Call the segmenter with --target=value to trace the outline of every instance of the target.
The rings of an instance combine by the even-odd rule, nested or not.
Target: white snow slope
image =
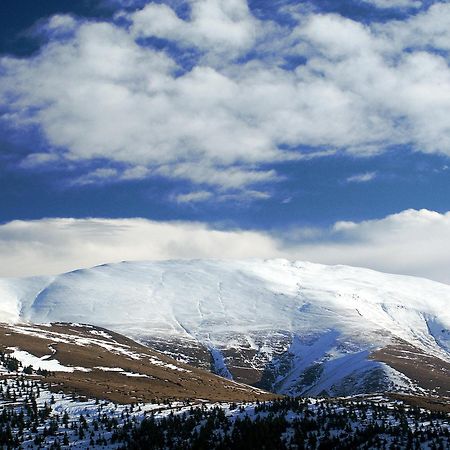
[[[288,393],[351,392],[360,390],[357,385],[368,371],[378,368],[397,384],[405,383],[404,377],[381,364],[367,359],[370,351],[401,339],[446,361],[450,361],[450,286],[419,278],[379,273],[371,270],[344,266],[331,266],[282,260],[217,261],[213,260],[183,260],[156,262],[128,262],[99,266],[51,277],[39,277],[23,279],[0,279],[0,321],[11,323],[25,321],[40,323],[60,321],[88,323],[108,328],[141,340],[162,339],[166,342],[186,339],[199,342],[210,350],[214,361],[219,361],[217,370],[226,376],[231,376],[226,364],[232,365],[227,350],[235,349],[253,352],[244,364],[259,371],[270,368],[272,389]]]

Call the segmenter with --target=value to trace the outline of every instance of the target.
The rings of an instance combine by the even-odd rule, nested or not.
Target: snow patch
[[[11,356],[15,358],[21,362],[24,367],[31,366],[35,370],[41,369],[53,372],[72,372],[77,371],[88,372],[92,369],[84,368],[85,367],[66,366],[62,365],[58,360],[54,359],[48,359],[48,355],[40,358],[25,351],[12,347],[8,350],[12,350]]]

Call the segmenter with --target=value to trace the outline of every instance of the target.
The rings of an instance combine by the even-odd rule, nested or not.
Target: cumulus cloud
[[[450,255],[447,250],[450,246],[450,212],[444,214],[426,210],[407,210],[381,219],[358,222],[338,222],[328,229],[300,228],[276,235],[253,230],[220,230],[202,223],[177,222],[157,222],[144,219],[44,219],[36,221],[13,221],[0,226],[0,276],[19,276],[57,273],[98,264],[126,260],[145,260],[187,258],[270,258],[281,257],[330,264],[344,264],[366,267],[382,271],[426,277],[439,281],[450,283]]]
[[[63,157],[72,163],[82,160],[101,158],[127,166],[127,170],[140,166],[150,168],[169,177],[182,177],[200,183],[238,186],[242,184],[254,183],[272,177],[273,171],[263,171],[249,167],[262,162],[284,159],[283,152],[277,151],[270,138],[261,133],[251,119],[239,119],[239,106],[233,100],[239,96],[240,88],[234,81],[210,67],[198,67],[181,77],[175,75],[176,63],[163,53],[139,46],[126,31],[105,23],[88,23],[80,26],[74,38],[50,44],[37,56],[30,60],[2,59],[1,67],[8,74],[1,80],[0,97],[16,111],[16,120],[22,121],[22,126],[33,124],[41,126],[51,146],[60,150]],[[111,177],[121,178],[121,172],[109,169]],[[87,175],[88,182],[98,178],[97,173]]]
[[[186,179],[197,185],[234,189],[278,179],[277,163],[302,158],[304,149],[322,157],[334,152],[346,152],[356,156],[372,155],[403,145],[417,151],[450,155],[450,98],[445,93],[450,91],[449,51],[450,47],[450,3],[438,3],[401,21],[365,24],[334,14],[323,14],[306,10],[295,16],[295,25],[277,25],[254,17],[245,0],[190,0],[190,16],[181,19],[168,4],[149,3],[141,9],[121,14],[129,23],[76,21],[73,17],[57,16],[50,20],[48,27],[54,33],[38,54],[20,59],[5,57],[0,60],[0,100],[8,109],[2,120],[16,127],[38,127],[47,141],[49,152],[72,165],[85,160],[110,162],[109,171],[86,173],[80,182],[104,182],[107,177],[113,180],[148,177],[154,175]],[[169,40],[180,48],[178,55],[153,48],[143,39],[153,37]],[[178,65],[178,57],[189,55],[191,46],[203,55],[187,72]],[[285,67],[286,57],[305,61],[294,69]],[[30,162],[46,162],[41,154]],[[72,31],[58,35],[57,29]]]
[[[443,3],[439,2],[430,6],[428,10],[420,14],[414,15],[404,21],[396,20],[375,27],[380,33],[384,33],[390,38],[393,45],[394,50],[397,46],[397,50],[402,48],[419,49],[425,51],[432,49],[436,49],[448,52],[450,49],[450,20],[449,16],[450,4],[447,2]]]
[[[138,37],[145,37],[154,36],[177,41],[183,46],[192,46],[226,58],[236,57],[252,47],[260,30],[261,25],[251,13],[247,3],[241,0],[193,0],[191,4],[190,20],[181,20],[170,7],[164,4],[150,3],[141,10],[128,15],[132,23],[131,32]]]
[[[75,29],[77,25],[76,20],[72,16],[68,15],[53,15],[48,21],[45,25],[44,29],[51,31],[55,30],[59,32],[70,32]]]

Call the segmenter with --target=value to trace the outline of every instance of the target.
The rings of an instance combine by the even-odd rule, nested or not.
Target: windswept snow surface
[[[386,274],[366,269],[343,266],[332,266],[283,260],[218,261],[212,260],[183,260],[156,262],[127,262],[101,266],[50,277],[0,280],[0,322],[30,321],[40,323],[59,321],[89,323],[111,329],[135,338],[192,339],[214,351],[214,360],[220,362],[222,372],[227,375],[227,359],[222,359],[220,353],[227,349],[244,347],[258,353],[263,365],[271,363],[276,373],[279,362],[273,343],[282,336],[286,338],[281,348],[291,356],[289,363],[273,380],[280,392],[291,392],[293,388],[302,390],[298,383],[305,369],[320,363],[322,368],[303,380],[305,386],[313,379],[316,386],[332,387],[338,380],[383,364],[366,360],[370,351],[393,342],[406,341],[442,359],[450,361],[450,286],[419,278]]]

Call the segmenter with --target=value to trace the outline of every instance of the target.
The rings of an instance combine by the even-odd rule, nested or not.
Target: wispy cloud
[[[345,180],[349,183],[361,183],[368,182],[376,178],[377,174],[376,172],[367,172],[359,174],[353,175],[352,175]]]
[[[419,8],[423,5],[423,1],[419,0],[362,0],[363,2],[371,4],[378,8],[385,9],[393,9],[397,8],[404,9],[402,8],[411,9]]]
[[[196,192],[191,192],[183,194],[179,194],[175,196],[175,198],[176,202],[181,203],[193,203],[202,202],[207,200],[211,198],[213,195],[211,192],[207,191],[194,191]]]
[[[214,199],[215,202],[230,202],[246,203],[254,201],[269,200],[272,196],[269,192],[263,191],[243,189],[242,190],[230,191],[196,191],[174,195],[170,198],[181,204],[187,204],[200,203]]]
[[[95,183],[104,182],[108,182],[112,179],[117,178],[118,174],[118,170],[114,168],[99,168],[79,177],[73,181],[73,184],[78,185],[87,185]]]

